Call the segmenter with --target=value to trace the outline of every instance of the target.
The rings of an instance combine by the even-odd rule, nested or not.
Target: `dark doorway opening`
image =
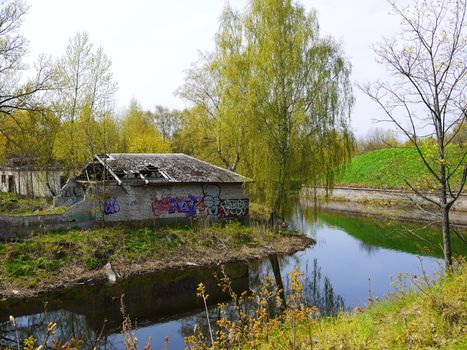
[[[12,175],[11,174],[8,178],[8,192],[11,193],[16,193],[16,188],[15,177]]]

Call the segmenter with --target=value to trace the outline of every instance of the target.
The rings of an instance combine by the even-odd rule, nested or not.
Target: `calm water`
[[[156,274],[118,283],[112,286],[96,286],[77,289],[25,302],[0,302],[0,342],[7,343],[13,336],[7,319],[10,314],[17,316],[18,327],[21,334],[35,334],[40,338],[49,320],[59,323],[57,336],[63,339],[78,338],[87,339],[85,346],[91,348],[103,327],[101,347],[111,349],[122,349],[120,297],[123,293],[127,311],[136,324],[136,334],[142,348],[147,339],[151,336],[153,349],[161,348],[165,337],[169,337],[169,349],[183,349],[183,336],[192,335],[194,325],[206,323],[201,303],[196,298],[196,285],[202,281],[206,283],[211,303],[227,299],[216,287],[213,270],[193,268],[187,271]],[[442,265],[441,250],[437,247],[426,249],[426,243],[405,232],[416,229],[414,225],[391,223],[380,220],[372,220],[351,216],[318,212],[312,208],[298,205],[291,208],[288,218],[292,225],[317,241],[316,245],[296,254],[278,259],[283,285],[288,288],[288,274],[298,266],[304,277],[304,294],[309,303],[318,306],[323,314],[332,314],[342,308],[349,310],[367,304],[370,293],[374,297],[383,297],[392,291],[390,283],[399,273],[422,274],[422,268],[428,275],[435,275]],[[231,265],[225,270],[233,282],[234,289],[238,292],[256,287],[263,276],[273,275],[271,261],[267,259],[247,265]],[[211,315],[214,319],[218,311],[212,305]]]

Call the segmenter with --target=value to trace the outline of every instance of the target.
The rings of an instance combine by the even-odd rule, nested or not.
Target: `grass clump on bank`
[[[8,193],[0,193],[0,215],[11,216],[43,215],[44,214],[58,214],[66,211],[67,207],[63,206],[59,207],[52,207],[52,202],[51,198],[42,197],[30,198],[21,195]]]
[[[341,312],[335,317],[321,317],[315,307],[306,307],[301,294],[302,288],[299,271],[290,274],[291,284],[286,303],[287,307],[281,315],[275,318],[269,318],[271,305],[281,303],[277,297],[277,290],[270,288],[267,282],[260,291],[253,292],[253,301],[248,295],[234,296],[235,306],[239,313],[238,318],[232,321],[222,318],[217,322],[217,338],[211,340],[205,335],[199,333],[185,339],[190,348],[196,350],[205,349],[376,349],[465,349],[467,345],[467,313],[467,263],[462,263],[450,274],[442,277],[435,283],[424,277],[411,276],[401,277],[395,287],[398,291],[385,300],[372,303],[365,309],[358,308],[353,312]],[[241,305],[243,299],[247,299],[247,304]],[[250,308],[248,312],[244,311],[246,305]]]
[[[71,230],[38,235],[21,242],[0,242],[0,295],[11,289],[23,290],[40,288],[52,284],[56,285],[66,281],[81,280],[95,277],[101,268],[109,262],[123,275],[139,270],[150,270],[152,266],[165,267],[191,259],[190,262],[202,264],[205,257],[221,257],[228,253],[240,252],[244,249],[267,246],[279,237],[263,226],[242,224],[238,222],[227,222],[211,224],[202,223],[176,227],[154,228],[140,228],[134,229],[122,227],[100,228],[89,230]]]

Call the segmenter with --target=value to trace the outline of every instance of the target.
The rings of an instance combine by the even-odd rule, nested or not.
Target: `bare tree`
[[[399,144],[395,133],[391,129],[371,128],[363,138],[357,140],[357,148],[359,153],[363,153],[365,152],[388,148],[397,147]]]
[[[160,105],[156,105],[155,110],[153,117],[156,128],[160,131],[162,135],[165,140],[172,140],[173,134],[181,128],[182,120],[182,113],[176,109],[171,111],[167,108]]]
[[[52,88],[52,78],[54,71],[54,67],[49,60],[44,57],[40,58],[35,66],[35,76],[30,79],[26,80],[21,73],[29,68],[22,62],[27,52],[27,40],[21,35],[18,32],[23,22],[23,19],[27,12],[27,7],[24,2],[18,0],[14,1],[2,1],[0,5],[0,118],[4,118],[8,117],[13,118],[12,113],[18,110],[26,110],[37,109],[39,102],[37,98],[41,92],[46,91]]]
[[[396,125],[410,141],[418,153],[436,187],[437,199],[425,195],[420,188],[406,181],[407,185],[418,195],[438,208],[439,221],[442,225],[444,257],[447,268],[452,265],[452,258],[449,213],[451,208],[463,191],[467,175],[467,169],[465,145],[456,148],[451,145],[458,131],[466,121],[467,112],[466,97],[467,67],[467,39],[465,31],[466,4],[465,0],[416,0],[413,6],[401,7],[393,1],[389,1],[394,12],[401,20],[402,31],[397,36],[384,40],[374,48],[379,60],[394,76],[393,81],[379,82],[362,87],[363,91],[381,107],[390,122]],[[429,148],[427,139],[431,140],[433,147]],[[459,233],[459,238],[466,242]]]

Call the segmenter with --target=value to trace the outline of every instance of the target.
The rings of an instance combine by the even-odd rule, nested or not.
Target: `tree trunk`
[[[442,211],[442,222],[443,244],[443,248],[444,258],[446,266],[446,270],[450,269],[452,265],[452,257],[451,244],[449,222],[449,208],[445,206],[443,206]]]
[[[441,195],[442,226],[443,240],[443,249],[446,271],[450,269],[452,265],[452,255],[451,246],[449,218],[449,213],[450,207],[447,202],[447,187],[446,168],[442,161],[439,168],[440,169]],[[444,149],[440,147],[440,159],[444,161]]]
[[[287,306],[286,305],[285,291],[281,275],[280,266],[277,255],[270,255],[269,258],[272,268],[276,284],[279,289],[279,295],[281,299],[283,301],[283,305],[284,311]]]

